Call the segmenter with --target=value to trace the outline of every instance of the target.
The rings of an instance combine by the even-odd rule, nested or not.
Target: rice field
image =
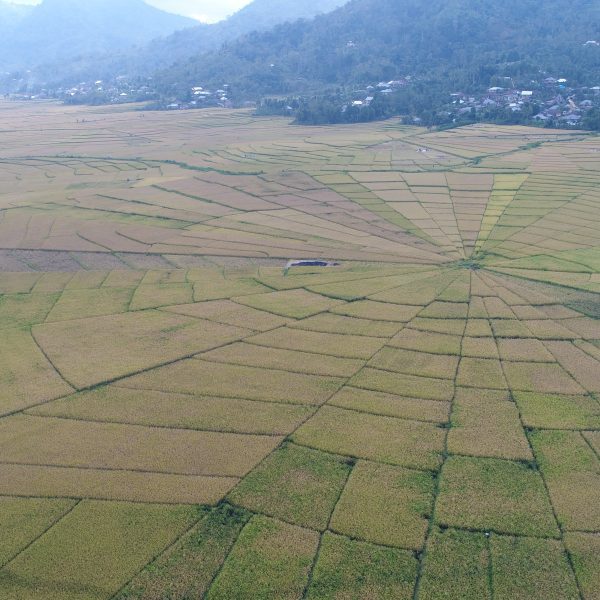
[[[0,597],[9,600],[171,600],[480,599],[599,600],[600,575],[600,138],[579,132],[481,125],[441,132],[403,126],[395,122],[326,128],[291,127],[283,119],[258,119],[246,111],[147,113],[122,107],[82,108],[0,102],[0,529]],[[333,260],[337,266],[285,267],[289,259]]]

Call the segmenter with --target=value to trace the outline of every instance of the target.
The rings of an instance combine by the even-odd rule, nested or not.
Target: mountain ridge
[[[196,24],[194,20],[162,11],[147,4],[142,0],[86,0],[82,2],[75,0],[44,0],[41,4],[34,6],[23,18],[7,31],[0,42],[0,68],[4,70],[17,69],[32,69],[41,64],[53,62],[66,62],[80,55],[117,50],[145,43],[152,39]]]

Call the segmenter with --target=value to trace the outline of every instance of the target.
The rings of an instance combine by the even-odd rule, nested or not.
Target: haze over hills
[[[232,41],[252,31],[265,31],[281,23],[311,18],[318,14],[330,12],[348,0],[306,0],[300,3],[295,0],[256,0],[223,21],[213,24],[200,24],[189,19],[168,14],[148,6],[140,0],[92,0],[96,10],[78,8],[72,12],[70,5],[80,5],[74,0],[45,0],[32,17],[14,32],[6,46],[16,43],[21,46],[6,50],[7,57],[13,57],[12,67],[27,68],[37,67],[32,76],[33,81],[54,85],[74,82],[88,78],[109,78],[117,75],[142,76],[210,51],[218,50],[224,43]],[[41,24],[61,20],[66,9],[68,18],[61,35],[53,34],[51,41],[30,32],[31,28],[37,30]],[[143,14],[145,26],[140,29],[131,23],[130,15]],[[59,39],[69,39],[68,47],[58,52],[51,51]],[[90,31],[86,35],[81,29],[80,23],[85,23]],[[81,32],[74,39],[67,31]],[[61,64],[68,54],[68,64]],[[12,66],[0,64],[0,69]],[[30,24],[35,16],[37,24]],[[49,45],[51,52],[45,52]],[[29,40],[27,49],[25,40]]]
[[[28,16],[33,9],[31,6],[14,4],[0,1],[0,33],[4,34],[13,28],[27,16]]]
[[[152,39],[197,24],[195,20],[165,12],[150,6],[141,0],[46,0],[33,8],[2,4],[0,16],[13,14],[22,18],[12,18],[12,26],[7,27],[0,43],[0,70],[31,69],[43,63],[66,63],[81,55],[99,52],[116,51],[146,43]]]

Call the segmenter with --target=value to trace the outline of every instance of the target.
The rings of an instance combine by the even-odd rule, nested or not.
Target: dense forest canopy
[[[539,78],[540,70],[558,73],[583,85],[596,85],[599,77],[600,53],[584,45],[585,41],[600,38],[600,3],[590,0],[505,0],[501,2],[477,0],[354,0],[347,5],[314,21],[285,24],[263,33],[253,33],[212,53],[192,58],[161,73],[159,79],[162,85],[185,86],[199,81],[209,84],[229,83],[241,94],[283,94],[331,85],[363,84],[410,74],[443,83],[445,88],[472,90],[491,85],[494,77]]]

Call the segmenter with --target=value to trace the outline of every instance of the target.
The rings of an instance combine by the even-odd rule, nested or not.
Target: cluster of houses
[[[150,81],[135,82],[124,76],[120,76],[110,81],[98,80],[78,83],[69,87],[59,87],[55,89],[40,89],[33,95],[23,93],[10,95],[10,99],[21,100],[58,99],[70,104],[114,104],[145,101],[151,100],[155,94]]]
[[[191,88],[185,100],[174,100],[168,103],[163,107],[169,110],[182,110],[200,108],[216,107],[227,108],[232,108],[233,104],[229,97],[230,87],[228,84],[224,84],[221,89],[212,90],[206,89],[201,86],[195,86]]]
[[[223,85],[221,89],[211,90],[198,86],[193,86],[185,95],[185,99],[181,100],[170,99],[161,101],[151,79],[140,81],[121,76],[109,81],[98,80],[90,82],[84,82],[68,87],[51,90],[44,89],[37,91],[34,95],[23,93],[6,95],[6,99],[24,100],[59,99],[70,104],[117,104],[135,102],[155,102],[155,108],[177,110],[210,107],[232,108],[233,104],[229,98],[229,85]]]
[[[356,107],[369,107],[377,94],[386,95],[392,94],[395,92],[411,83],[411,76],[401,78],[385,82],[380,82],[375,85],[369,85],[364,89],[352,91],[352,100],[350,105]],[[347,105],[341,110],[346,111],[349,105]]]
[[[448,114],[456,118],[462,118],[499,109],[514,113],[524,113],[535,122],[544,123],[551,123],[561,126],[576,126],[580,125],[587,111],[600,106],[600,86],[577,88],[570,87],[567,79],[548,77],[540,82],[532,82],[531,89],[516,88],[511,78],[507,78],[505,87],[497,86],[490,87],[484,94],[470,95],[459,92],[451,94],[451,100],[447,108]]]

